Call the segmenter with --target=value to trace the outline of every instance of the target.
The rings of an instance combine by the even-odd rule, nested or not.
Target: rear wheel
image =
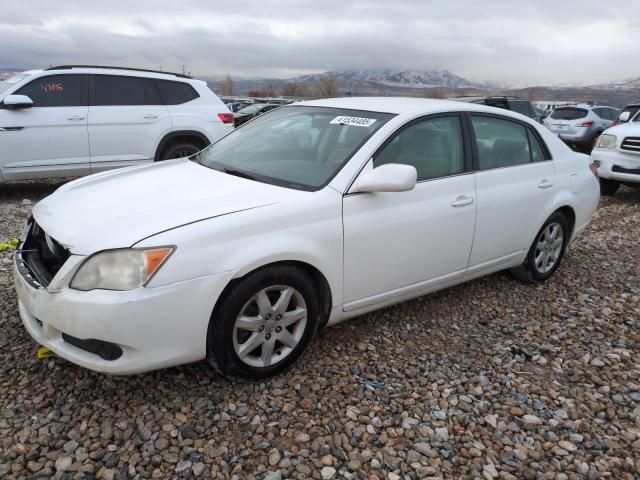
[[[560,212],[554,212],[547,220],[536,236],[524,262],[521,266],[511,270],[512,275],[516,278],[529,283],[536,282],[543,282],[553,275],[559,266],[564,255],[569,238],[570,233],[566,217]]]
[[[610,196],[616,193],[620,186],[619,182],[601,178],[599,179],[600,185],[600,191],[602,195],[606,196]]]
[[[241,280],[221,301],[210,321],[207,342],[207,357],[210,364],[223,375],[240,377],[255,380],[275,375],[285,370],[300,356],[317,331],[321,314],[312,279],[302,270],[289,266],[277,266],[255,272]]]
[[[159,160],[166,160],[171,159],[188,157],[200,151],[202,149],[194,143],[184,142],[169,144],[163,151],[160,156]]]

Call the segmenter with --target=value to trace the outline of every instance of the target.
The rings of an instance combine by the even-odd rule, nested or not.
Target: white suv
[[[598,170],[602,195],[612,195],[617,191],[621,184],[640,186],[640,115],[636,115],[633,120],[608,129],[600,136],[591,154],[591,158]]]
[[[0,82],[0,181],[61,176],[79,176],[134,164],[192,155],[233,129],[233,115],[204,82],[181,74],[113,67],[79,66],[61,66],[24,72]]]

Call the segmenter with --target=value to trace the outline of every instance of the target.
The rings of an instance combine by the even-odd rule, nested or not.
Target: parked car
[[[598,182],[587,156],[573,152],[546,128],[519,115],[476,104],[407,98],[342,98],[303,102],[272,111],[234,131],[194,157],[99,174],[69,182],[35,205],[15,255],[15,282],[23,324],[35,340],[70,361],[97,371],[128,374],[205,359],[222,374],[257,379],[280,373],[300,356],[320,327],[504,269],[529,282],[544,282],[558,269],[567,246],[587,226],[599,200]]]
[[[235,113],[244,108],[251,105],[251,103],[247,102],[232,102],[226,104],[229,109],[232,113]]]
[[[236,127],[241,125],[254,118],[276,108],[280,107],[280,105],[274,104],[253,104],[240,109],[234,116],[234,123]]]
[[[591,157],[598,170],[602,195],[614,195],[622,183],[631,186],[640,186],[640,114],[637,113],[633,120],[608,129],[601,135],[592,152]]]
[[[556,134],[566,143],[570,146],[581,149],[588,152],[592,150],[601,133],[612,125],[614,121],[618,118],[618,110],[606,106],[583,104],[576,105],[567,105],[556,108],[543,122],[550,130]]]
[[[452,100],[469,102],[481,104],[513,111],[539,121],[540,119],[533,106],[530,101],[513,96],[486,96],[482,97],[472,96],[464,96],[460,97],[454,97]]]
[[[616,120],[612,126],[629,122],[637,115],[640,110],[640,103],[634,103],[625,106],[620,112]]]
[[[61,66],[16,75],[0,83],[0,181],[61,176],[79,176],[119,167],[192,155],[233,129],[233,115],[204,82],[180,74],[113,67]]]

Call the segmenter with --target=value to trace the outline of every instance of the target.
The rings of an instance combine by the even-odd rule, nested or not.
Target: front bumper
[[[631,153],[626,153],[616,149],[607,149],[595,148],[591,154],[591,160],[599,162],[598,169],[598,174],[601,178],[628,183],[640,183],[640,155]]]
[[[206,358],[206,337],[209,321],[215,302],[231,277],[231,273],[203,277],[155,288],[140,288],[124,292],[100,290],[84,292],[65,287],[55,292],[43,287],[36,287],[25,278],[14,260],[14,281],[18,298],[19,314],[26,329],[35,341],[49,348],[59,356],[88,369],[113,374],[132,374],[197,361]],[[107,360],[69,342],[69,336],[83,340],[91,339],[116,345],[123,351],[116,360]]]

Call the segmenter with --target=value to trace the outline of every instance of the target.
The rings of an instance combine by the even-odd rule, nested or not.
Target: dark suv
[[[454,97],[450,100],[462,101],[466,102],[483,104],[489,106],[501,108],[519,113],[538,121],[541,120],[536,113],[530,101],[513,96],[488,96],[484,97],[474,96],[463,96],[461,97]]]

